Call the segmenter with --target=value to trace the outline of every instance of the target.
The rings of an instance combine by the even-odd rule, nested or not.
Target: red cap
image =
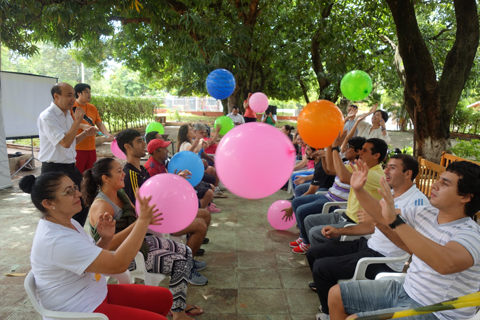
[[[156,150],[159,148],[163,148],[168,147],[171,143],[171,141],[167,141],[169,142],[159,139],[154,139],[150,141],[147,147],[147,150],[149,154],[153,154],[155,150]]]

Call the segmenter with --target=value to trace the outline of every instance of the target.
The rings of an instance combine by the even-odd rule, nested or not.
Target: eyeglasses
[[[79,187],[76,185],[75,184],[72,188],[60,194],[62,196],[66,195],[71,196],[73,196],[78,190],[79,192]]]
[[[347,143],[346,146],[347,149],[351,148],[354,149],[355,147]]]

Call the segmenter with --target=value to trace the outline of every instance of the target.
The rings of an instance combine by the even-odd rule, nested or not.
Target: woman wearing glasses
[[[115,232],[115,223],[109,215],[101,215],[96,228],[100,238],[96,243],[72,217],[81,209],[81,194],[78,188],[66,174],[59,172],[48,172],[36,178],[32,175],[22,178],[19,185],[24,192],[31,194],[31,200],[42,215],[34,237],[30,259],[37,288],[37,294],[42,305],[49,310],[69,312],[103,313],[111,319],[165,319],[173,303],[172,294],[166,288],[138,285],[107,285],[103,274],[116,274],[124,272],[139,251],[150,223],[159,224],[162,219],[153,206],[149,206],[149,198],[141,198],[137,193],[137,201],[141,202],[137,221],[129,234],[115,252],[110,252],[108,248]]]

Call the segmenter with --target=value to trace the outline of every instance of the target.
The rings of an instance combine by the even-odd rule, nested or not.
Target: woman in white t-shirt
[[[103,274],[117,274],[126,271],[128,267],[139,251],[150,223],[159,224],[162,219],[154,206],[149,206],[150,198],[141,198],[137,193],[137,199],[140,203],[139,217],[131,232],[114,253],[107,250],[115,232],[115,223],[109,215],[101,215],[96,227],[101,239],[96,243],[72,217],[81,210],[81,194],[77,187],[67,175],[57,172],[49,172],[36,178],[32,175],[23,178],[19,185],[23,191],[31,194],[32,201],[42,214],[34,237],[30,259],[37,288],[38,297],[42,305],[49,310],[69,312],[103,313],[111,319],[121,320],[134,319],[165,319],[173,303],[173,297],[169,290],[159,287],[128,284],[107,285]]]

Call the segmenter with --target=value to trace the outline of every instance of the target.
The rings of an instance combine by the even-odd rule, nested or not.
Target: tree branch
[[[451,27],[453,23],[449,23],[446,28],[441,30],[438,34],[433,37],[428,39],[429,40],[436,40],[445,32],[452,30],[453,29],[449,27]]]

